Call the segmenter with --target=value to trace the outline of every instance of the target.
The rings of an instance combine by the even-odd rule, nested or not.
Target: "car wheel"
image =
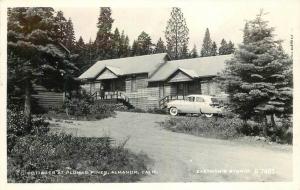
[[[207,118],[210,118],[214,115],[212,113],[208,114],[207,112],[205,115]]]
[[[171,107],[169,111],[170,115],[175,116],[178,114],[178,109],[175,107]]]

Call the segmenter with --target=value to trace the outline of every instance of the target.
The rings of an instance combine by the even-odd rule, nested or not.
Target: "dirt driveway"
[[[192,181],[196,182],[211,181],[288,181],[292,180],[292,151],[283,151],[276,148],[269,147],[269,145],[261,146],[256,146],[249,143],[241,143],[237,141],[221,140],[205,138],[184,134],[172,132],[161,128],[157,122],[162,121],[170,116],[156,114],[140,113],[118,112],[115,118],[109,118],[98,121],[78,121],[72,124],[66,124],[65,127],[74,127],[78,128],[78,136],[98,137],[108,135],[120,142],[124,140],[129,136],[130,138],[126,145],[127,148],[137,153],[142,151],[148,155],[155,163],[150,167],[155,171],[155,175],[147,175],[141,180],[144,182],[188,182]]]

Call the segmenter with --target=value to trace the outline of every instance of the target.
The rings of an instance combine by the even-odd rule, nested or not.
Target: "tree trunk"
[[[27,78],[25,82],[25,95],[24,112],[26,126],[26,128],[29,132],[31,125],[31,84],[29,78]]]
[[[271,114],[271,123],[274,128],[276,125],[274,117],[274,114]]]
[[[267,136],[267,134],[268,123],[267,114],[266,116],[265,114],[264,119],[263,132],[264,136]]]

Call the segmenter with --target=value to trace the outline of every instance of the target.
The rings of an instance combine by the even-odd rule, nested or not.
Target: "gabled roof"
[[[102,70],[104,71],[101,71],[96,80],[111,79],[119,78],[117,77],[119,76],[106,67],[106,68]]]
[[[198,77],[197,73],[193,70],[189,69],[185,69],[180,67],[177,69],[180,70],[188,75],[192,78]]]
[[[104,67],[110,70],[110,71],[119,76],[122,75],[123,75],[123,73],[120,68],[116,67],[108,66]]]
[[[169,59],[167,54],[165,53],[161,53],[159,54],[155,54],[139,56],[122,58],[105,60],[99,61],[97,62],[81,75],[78,77],[81,79],[92,79],[96,78],[101,71],[103,71],[103,69],[107,68],[117,75],[125,75],[141,73],[148,73],[150,77],[150,75],[159,68],[159,66],[166,62],[166,59]]]
[[[169,61],[160,68],[149,80],[150,82],[157,81],[163,81],[167,79],[175,72],[178,70],[180,70],[188,75],[193,78],[200,77],[212,76],[216,76],[219,72],[222,72],[225,68],[225,61],[230,59],[233,55],[221,55],[219,56],[204,57],[188,59],[178,60]]]

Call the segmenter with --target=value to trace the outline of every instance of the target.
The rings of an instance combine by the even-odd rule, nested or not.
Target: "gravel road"
[[[66,123],[63,127],[78,127],[77,136],[99,137],[107,135],[115,139],[117,144],[130,137],[125,147],[136,153],[142,152],[146,153],[153,161],[151,168],[154,174],[146,175],[141,182],[201,182],[208,181],[212,182],[227,181],[292,181],[292,152],[291,147],[286,150],[282,150],[279,148],[274,148],[274,145],[257,146],[250,143],[242,143],[238,141],[213,139],[209,138],[198,137],[191,135],[168,131],[159,126],[158,122],[162,121],[171,116],[143,113],[117,112],[116,118],[109,118],[97,121],[76,121],[72,123]]]

